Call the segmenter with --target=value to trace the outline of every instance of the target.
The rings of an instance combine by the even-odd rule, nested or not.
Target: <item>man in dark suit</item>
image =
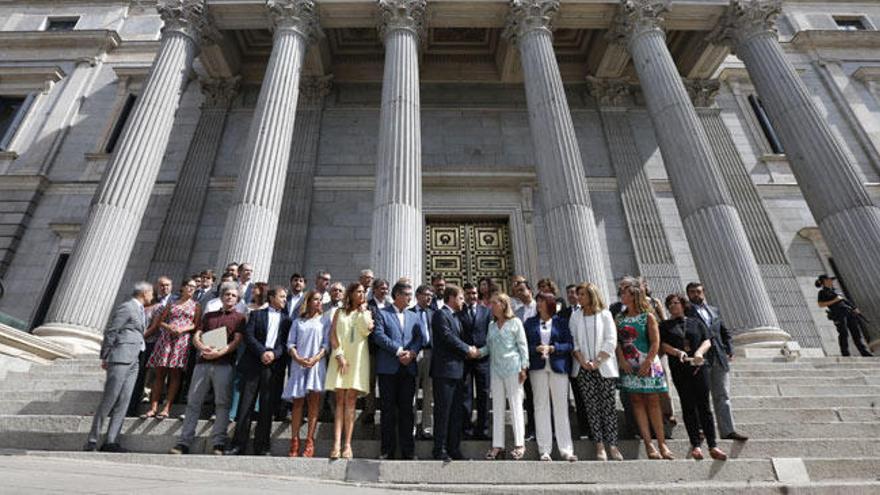
[[[569,320],[573,312],[580,309],[577,297],[577,286],[574,284],[569,284],[566,288],[566,305],[557,313],[559,317],[564,319]]]
[[[431,310],[437,311],[443,307],[443,297],[445,292],[446,282],[444,276],[438,273],[436,273],[431,276],[431,284],[433,288],[433,292],[434,296],[431,302]]]
[[[422,390],[422,410],[421,421],[417,429],[417,436],[421,439],[429,439],[433,437],[433,389],[430,371],[432,339],[431,335],[433,316],[435,312],[430,306],[434,297],[432,286],[428,285],[421,285],[416,291],[417,304],[409,310],[417,315],[422,326],[423,334],[422,348],[417,359],[418,375],[417,381]]]
[[[465,438],[472,438],[482,440],[488,440],[488,422],[490,379],[489,368],[489,355],[483,358],[468,360],[464,364],[463,393],[461,400],[461,406],[463,410],[463,433]],[[478,348],[486,346],[486,342],[491,313],[488,308],[478,303],[478,291],[475,285],[470,283],[465,283],[463,288],[465,305],[457,314],[462,326],[462,339],[466,344]],[[474,403],[475,394],[477,414],[476,423],[471,422]]]
[[[100,352],[101,365],[107,374],[101,401],[95,414],[90,432],[84,450],[93,451],[97,448],[97,444],[106,416],[111,415],[106,438],[100,450],[111,452],[126,452],[117,442],[117,437],[121,431],[127,407],[138,375],[139,355],[144,349],[145,345],[143,336],[146,325],[144,305],[153,299],[152,285],[147,282],[140,282],[134,286],[132,298],[120,305],[113,314],[110,325],[105,332]]]
[[[391,290],[393,302],[377,313],[379,317],[375,320],[375,329],[370,337],[377,347],[376,356],[376,369],[381,402],[381,452],[380,459],[394,459],[399,441],[402,460],[415,458],[413,401],[415,396],[417,371],[416,359],[422,343],[422,327],[417,314],[407,310],[413,295],[413,289],[410,284],[399,282]]]
[[[376,394],[375,394],[377,381],[376,366],[376,347],[371,339],[369,343],[370,361],[370,366],[369,391],[364,397],[361,421],[364,426],[375,426]],[[380,278],[374,280],[371,293],[372,297],[368,299],[367,306],[371,313],[374,323],[380,316],[380,311],[388,305],[387,301],[390,285],[387,280]]]
[[[231,448],[225,452],[229,455],[239,455],[245,452],[250,432],[250,425],[256,401],[259,395],[259,412],[254,439],[254,454],[259,455],[269,455],[270,445],[270,433],[273,414],[280,399],[273,391],[278,389],[277,380],[283,380],[282,356],[286,354],[286,347],[291,321],[285,311],[286,289],[277,286],[268,291],[269,307],[252,313],[245,328],[244,341],[246,350],[239,360],[238,369],[242,376],[240,387],[240,399],[235,432]]]
[[[703,286],[700,282],[691,282],[686,286],[687,296],[691,303],[687,316],[700,318],[710,330],[711,347],[706,359],[710,372],[710,387],[713,403],[713,408],[720,436],[726,439],[745,441],[747,437],[736,432],[730,404],[730,393],[729,362],[733,360],[734,354],[731,334],[724,324],[718,309],[706,303]]]
[[[454,314],[461,309],[464,301],[463,291],[458,287],[450,284],[446,286],[444,297],[444,307],[435,313],[432,322],[433,353],[431,367],[431,375],[433,380],[435,428],[433,458],[447,462],[453,459],[463,459],[460,449],[460,444],[462,429],[462,408],[455,401],[461,397],[463,388],[464,362],[467,358],[475,358],[480,355],[476,348],[465,343],[461,337],[462,331],[460,321]]]

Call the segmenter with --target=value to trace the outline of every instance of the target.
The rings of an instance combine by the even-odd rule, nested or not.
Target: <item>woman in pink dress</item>
[[[186,369],[191,336],[201,320],[201,307],[192,297],[198,286],[193,278],[185,278],[181,286],[178,298],[168,303],[147,333],[152,333],[158,329],[161,333],[147,364],[147,368],[155,368],[155,379],[150,396],[150,410],[143,416],[147,418],[154,417],[161,420],[169,416],[171,406],[180,387],[182,373]],[[164,407],[157,413],[164,386],[166,376],[169,377],[168,391]]]

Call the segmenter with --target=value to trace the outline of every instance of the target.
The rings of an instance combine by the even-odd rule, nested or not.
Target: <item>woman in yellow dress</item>
[[[331,459],[339,458],[342,433],[345,428],[345,447],[341,454],[343,458],[352,459],[351,441],[355,417],[355,410],[358,394],[366,394],[369,390],[370,361],[368,339],[374,328],[374,324],[371,313],[367,307],[364,287],[358,283],[348,285],[346,293],[344,307],[335,312],[331,326],[330,337],[333,357],[330,361],[326,379],[326,391],[335,390],[336,404],[334,428],[334,445],[330,455]]]

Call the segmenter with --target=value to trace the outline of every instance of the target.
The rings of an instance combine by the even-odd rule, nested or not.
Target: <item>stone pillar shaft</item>
[[[553,47],[549,22],[558,7],[558,1],[536,0],[513,0],[507,34],[519,47],[526,91],[530,127],[536,160],[536,171],[544,207],[544,218],[547,230],[545,238],[550,247],[552,274],[561,287],[571,283],[592,282],[601,287],[607,287],[604,259],[594,218],[584,167]]]
[[[202,12],[197,8],[172,18],[165,18],[166,24],[159,50],[140,96],[98,190],[47,317],[47,323],[33,332],[38,335],[47,337],[68,345],[80,353],[98,352],[102,331],[110,313],[142,220],[173,126],[175,113],[192,68],[197,46],[191,24]],[[198,2],[182,2],[191,7]]]
[[[273,46],[251,125],[244,154],[245,162],[239,172],[234,193],[235,201],[228,214],[218,257],[218,268],[230,262],[250,262],[254,267],[253,280],[268,280],[290,153],[299,91],[299,79],[310,36],[317,27],[312,0],[270,0],[267,4],[276,22]]]
[[[805,199],[834,257],[835,263],[845,280],[849,292],[871,323],[869,330],[872,349],[880,348],[880,279],[880,264],[865,261],[880,251],[880,208],[873,204],[852,163],[813,102],[810,93],[782,51],[774,32],[766,29],[755,32],[741,32],[736,37],[735,51],[746,67],[753,83],[777,131]]]
[[[418,53],[420,29],[425,7],[425,0],[389,0],[379,2],[385,18],[382,27],[386,49],[383,80],[371,242],[371,264],[376,275],[393,282],[402,277],[409,277],[416,285],[420,283],[423,270],[423,240],[420,106]]]
[[[203,206],[207,195],[209,181],[227,117],[229,106],[237,88],[237,80],[212,80],[203,82],[203,92],[205,96],[199,119],[184,162],[181,169],[153,256],[148,278],[152,280],[162,275],[169,276],[176,281],[187,275],[188,265],[197,234]]]
[[[666,44],[659,15],[664,9],[650,0],[633,0],[626,3],[635,6],[635,11],[621,10],[622,31],[642,87],[677,205],[698,271],[714,303],[719,305],[728,327],[735,331],[751,333],[749,343],[789,340],[789,336],[780,330],[763,280],[739,217],[722,182],[721,173],[704,129],[700,123]]]

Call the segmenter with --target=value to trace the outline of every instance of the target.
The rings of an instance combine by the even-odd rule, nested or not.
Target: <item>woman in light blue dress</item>
[[[514,315],[509,297],[504,293],[493,295],[490,299],[490,305],[494,319],[489,324],[486,346],[479,349],[481,356],[491,355],[490,372],[493,419],[493,431],[492,448],[486,454],[487,459],[494,460],[504,453],[505,439],[505,398],[509,404],[514,435],[514,448],[510,456],[517,461],[524,456],[524,434],[525,430],[523,404],[524,393],[522,385],[529,367],[529,359],[526,335],[522,322]]]
[[[312,457],[314,453],[314,435],[317,427],[318,413],[326,375],[326,364],[323,358],[329,351],[329,336],[322,319],[322,294],[310,290],[306,295],[299,318],[292,323],[287,344],[291,358],[288,381],[283,394],[284,400],[292,400],[291,436],[290,457],[299,457],[299,432],[302,421],[304,401],[308,400],[308,429],[306,443],[302,453],[303,457]]]

